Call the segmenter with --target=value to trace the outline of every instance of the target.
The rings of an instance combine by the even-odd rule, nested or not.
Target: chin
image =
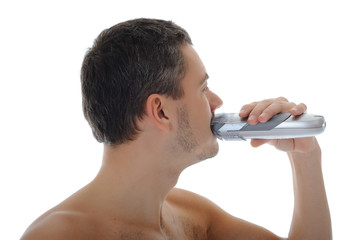
[[[217,155],[219,150],[219,145],[217,140],[218,139],[214,137],[210,143],[206,146],[202,148],[201,152],[198,154],[198,158],[200,161],[205,160],[209,158],[211,158]]]

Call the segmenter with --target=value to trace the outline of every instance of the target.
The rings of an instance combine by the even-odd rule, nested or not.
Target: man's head
[[[112,144],[119,144],[130,140],[134,140],[138,131],[137,121],[143,118],[144,110],[144,105],[148,97],[152,94],[161,94],[176,99],[183,97],[183,90],[181,86],[181,81],[185,74],[185,66],[184,59],[180,46],[193,44],[186,31],[170,21],[147,19],[137,19],[118,24],[102,32],[95,41],[93,46],[85,56],[81,71],[81,77],[83,100],[83,111],[97,141]]]

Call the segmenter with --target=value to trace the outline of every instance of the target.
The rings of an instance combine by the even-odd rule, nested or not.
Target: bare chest
[[[167,222],[163,222],[161,231],[156,232],[156,231],[143,228],[118,226],[118,227],[113,226],[107,229],[98,229],[100,230],[97,235],[94,239],[109,240],[207,240],[207,229],[203,227],[199,224],[191,220],[187,219],[181,219],[177,221]]]
[[[207,229],[200,224],[194,221],[189,219],[182,218],[178,220],[178,223],[174,222],[173,221],[173,225],[168,225],[168,223],[165,223],[163,228],[164,230],[165,239],[170,240],[206,240],[207,238]]]

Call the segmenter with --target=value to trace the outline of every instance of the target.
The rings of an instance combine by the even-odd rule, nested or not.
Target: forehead
[[[184,78],[182,82],[183,87],[194,87],[195,85],[199,85],[203,83],[206,78],[207,75],[205,67],[199,56],[192,46],[187,44],[187,45],[182,45],[181,50],[183,54],[185,62],[185,74]]]

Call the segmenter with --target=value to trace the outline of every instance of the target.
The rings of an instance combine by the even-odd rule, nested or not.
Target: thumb
[[[268,139],[252,139],[251,142],[251,146],[254,147],[255,147],[255,148],[270,142],[270,140]]]
[[[275,147],[277,149],[286,152],[294,150],[294,144],[295,146],[293,139],[271,139],[273,140],[267,139],[252,139],[251,142],[251,146],[256,147],[258,147],[267,143]]]

